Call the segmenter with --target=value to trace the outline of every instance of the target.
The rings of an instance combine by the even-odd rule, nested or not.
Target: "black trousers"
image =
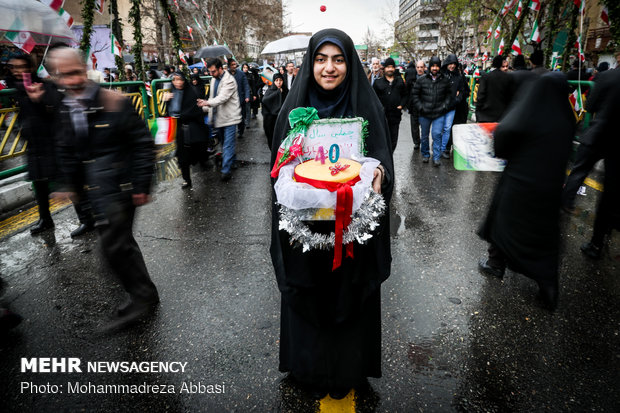
[[[504,255],[493,243],[489,243],[488,250],[488,265],[494,268],[501,269],[506,269],[506,259]]]
[[[562,195],[562,205],[572,209],[575,204],[576,193],[596,163],[603,158],[603,154],[598,150],[590,145],[580,144],[577,150],[575,161],[570,174],[567,179]]]
[[[98,226],[100,244],[104,257],[124,288],[129,294],[133,301],[150,301],[159,294],[148,273],[144,259],[132,231],[135,212],[135,206],[129,202],[113,202],[106,211],[107,224]]]
[[[420,131],[419,116],[416,110],[411,110],[410,113],[411,132],[412,138],[414,145],[420,145]]]
[[[50,209],[49,197],[51,193],[50,183],[48,179],[31,181],[34,189],[36,202],[38,207],[39,217],[42,221],[51,222],[52,220]],[[78,194],[80,201],[73,204],[75,210],[81,224],[90,225],[94,223],[91,206],[85,193]]]
[[[391,141],[392,148],[392,152],[394,152],[396,148],[398,139],[399,126],[401,119],[399,115],[399,117],[391,116],[393,117],[388,116],[387,119],[388,125]]]

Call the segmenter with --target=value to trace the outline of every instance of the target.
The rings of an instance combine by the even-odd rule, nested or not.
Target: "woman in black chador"
[[[288,93],[283,76],[279,73],[273,74],[273,84],[269,87],[262,100],[262,104],[263,126],[269,147],[272,147],[273,135],[276,121]]]
[[[575,130],[575,120],[569,104],[566,100],[569,90],[565,75],[555,72],[544,75],[529,84],[529,89],[510,111],[498,126],[494,135],[495,155],[508,161],[496,189],[486,220],[480,230],[481,237],[490,243],[488,258],[480,261],[479,268],[483,273],[502,278],[506,267],[523,274],[537,282],[543,302],[550,309],[556,309],[558,295],[559,245],[560,241],[559,218],[561,196],[567,163]]]
[[[311,250],[304,253],[300,247],[290,244],[289,234],[278,229],[279,218],[278,205],[273,202],[271,254],[279,289],[282,295],[281,312],[280,371],[289,372],[292,379],[310,389],[312,396],[320,399],[328,393],[334,398],[343,398],[352,388],[365,386],[367,377],[381,377],[381,341],[380,286],[389,276],[391,261],[388,212],[383,215],[373,237],[364,245],[354,243],[354,258],[343,258],[341,266],[332,272],[333,250]],[[368,137],[366,142],[368,156],[380,160],[381,166],[375,170],[374,190],[382,193],[389,206],[393,185],[393,163],[387,123],[380,103],[368,82],[350,37],[338,29],[326,29],[315,34],[311,39],[294,88],[290,91],[277,120],[273,139],[271,163],[275,161],[278,148],[290,128],[288,116],[292,109],[299,107],[315,107],[320,118],[362,117],[368,121]],[[334,231],[333,222],[313,224],[316,232]]]

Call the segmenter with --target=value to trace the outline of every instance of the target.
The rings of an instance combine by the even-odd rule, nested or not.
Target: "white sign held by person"
[[[324,156],[332,159],[339,158],[358,158],[362,157],[363,139],[362,140],[363,128],[363,118],[347,118],[343,119],[323,119],[314,121],[309,127],[304,138],[303,145],[303,160],[315,159],[322,148]]]

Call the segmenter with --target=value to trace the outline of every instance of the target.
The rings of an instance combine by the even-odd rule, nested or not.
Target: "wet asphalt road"
[[[71,207],[55,215],[56,231],[34,238],[25,230],[0,241],[0,274],[5,283],[0,302],[25,317],[21,325],[0,340],[0,410],[9,412],[42,411],[258,412],[279,411],[296,412],[315,411],[319,404],[286,382],[278,371],[279,296],[269,256],[270,222],[269,155],[262,129],[255,122],[238,143],[238,158],[243,162],[231,181],[223,184],[215,167],[193,169],[194,190],[182,191],[180,178],[157,184],[153,202],[139,210],[134,231],[161,297],[161,307],[151,319],[133,328],[103,335],[97,331],[123,299],[123,291],[102,268],[94,233],[74,241],[67,234],[78,225]],[[603,262],[589,261],[579,253],[579,245],[589,239],[596,191],[589,187],[587,197],[579,197],[578,217],[563,217],[564,247],[561,269],[560,306],[554,314],[540,308],[535,282],[509,271],[502,281],[481,276],[477,271],[477,259],[485,254],[486,244],[474,233],[483,218],[498,174],[455,171],[446,161],[439,169],[420,162],[419,153],[413,154],[408,118],[404,115],[395,160],[397,181],[391,210],[393,259],[392,274],[382,288],[383,346],[383,378],[370,380],[371,390],[358,395],[357,410],[362,412],[465,411],[482,412],[583,411],[620,411],[620,264],[609,257],[620,254],[620,240],[617,233]],[[184,373],[20,373],[21,357],[78,357],[83,361],[143,361],[188,362]],[[103,384],[165,384],[175,386],[172,394],[68,394],[68,382]],[[64,393],[44,394],[20,393],[21,383],[57,384]],[[183,385],[199,384],[224,386],[224,393],[180,393]]]

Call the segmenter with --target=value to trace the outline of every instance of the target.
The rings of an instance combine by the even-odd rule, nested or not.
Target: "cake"
[[[333,163],[327,160],[323,163],[317,160],[308,160],[296,166],[294,172],[296,182],[303,182],[308,183],[314,186],[318,183],[331,183],[336,184],[349,182],[353,180],[359,180],[359,175],[362,165],[358,162],[350,159],[340,158],[337,162]]]

